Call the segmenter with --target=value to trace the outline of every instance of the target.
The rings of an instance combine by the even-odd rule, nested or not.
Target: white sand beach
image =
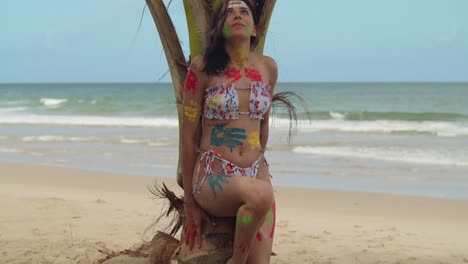
[[[166,183],[171,189],[182,193],[175,180],[144,176],[114,174],[82,170],[19,164],[0,164],[0,263],[92,263],[106,255],[102,252],[117,251],[138,246],[143,242],[149,240],[162,225],[147,230],[164,204],[160,201],[154,200],[147,188],[156,181]],[[275,187],[277,203],[276,237],[273,250],[278,255],[271,258],[271,263],[424,263],[468,263],[468,201],[337,191]]]

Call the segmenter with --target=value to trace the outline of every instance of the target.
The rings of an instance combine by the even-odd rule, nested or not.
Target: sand
[[[173,179],[133,175],[123,175],[82,170],[18,164],[0,164],[0,263],[93,263],[107,252],[135,247],[150,239],[162,226],[149,228],[165,203],[154,199],[147,188],[156,181],[168,184],[171,189],[181,192]],[[448,263],[468,263],[468,201],[324,190],[276,187],[277,213],[276,237],[273,250],[278,255],[271,258],[271,263]]]

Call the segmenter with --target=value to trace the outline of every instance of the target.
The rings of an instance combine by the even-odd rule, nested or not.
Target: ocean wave
[[[7,108],[0,108],[0,114],[15,113],[22,112],[26,110],[28,108],[22,107],[11,107]]]
[[[100,141],[100,139],[96,137],[70,137],[58,135],[41,135],[39,136],[26,136],[21,139],[24,142],[67,142],[65,141],[72,142],[93,142]]]
[[[9,100],[0,102],[2,104],[0,105],[13,106],[21,106],[28,105],[30,102],[27,100],[12,100],[8,101]]]
[[[385,120],[369,121],[330,120],[316,120],[310,121],[298,120],[297,125],[300,132],[347,132],[356,133],[387,134],[397,134],[401,133],[412,134],[425,134],[448,137],[468,136],[468,122],[463,123],[445,122],[432,122],[426,121],[422,122],[400,121]],[[274,128],[289,128],[289,119],[275,119],[271,122]]]
[[[74,136],[52,135],[40,135],[36,136],[25,136],[19,139],[23,142],[70,142],[91,143],[95,142],[99,143],[118,144],[140,145],[155,146],[166,146],[172,144],[177,144],[177,141],[173,140],[173,143],[170,139],[164,138],[159,138],[155,140],[150,139],[134,138],[117,138],[101,137],[103,138],[95,137],[82,137]],[[7,139],[5,136],[3,139]],[[0,140],[2,140],[1,136]]]
[[[0,152],[7,153],[21,153],[22,151],[23,150],[12,148],[0,147]]]
[[[463,137],[468,136],[468,122],[455,122],[425,121],[421,122],[407,121],[380,120],[372,121],[355,121],[335,119],[336,120],[314,120],[310,121],[302,120],[298,120],[297,125],[298,132],[310,133],[317,132],[338,132],[351,133],[374,134],[424,134],[445,137]],[[40,125],[75,126],[93,126],[116,127],[143,127],[166,128],[178,128],[179,124],[177,117],[159,117],[103,116],[96,116],[54,115],[30,115],[13,113],[15,114],[8,114],[0,115],[0,124],[17,124]],[[285,130],[289,128],[291,120],[282,118],[274,118],[271,120],[272,129]]]
[[[51,125],[74,126],[105,126],[128,127],[151,127],[174,128],[178,127],[178,120],[174,118],[157,118],[135,117],[115,117],[93,116],[71,116],[49,115],[11,115],[7,116],[0,116],[0,124],[17,124],[40,125]]]
[[[146,145],[149,146],[166,146],[172,144],[170,143],[177,144],[177,142],[176,141],[172,142],[169,140],[164,138],[161,138],[157,140],[142,139],[140,138],[136,139],[128,138],[123,138],[121,139],[120,139],[119,143],[126,144]]]
[[[340,113],[331,111],[330,113],[329,111],[329,115],[334,119],[340,120],[344,120],[345,119],[345,115]]]
[[[468,167],[468,155],[461,153],[456,154],[452,153],[446,153],[432,149],[431,150],[417,149],[410,149],[394,147],[390,148],[364,147],[320,147],[300,146],[294,148],[293,152],[297,153],[329,156],[345,158],[356,158],[377,160],[409,163],[426,164],[452,166],[459,166]]]
[[[50,109],[56,109],[61,107],[69,100],[67,99],[46,98],[41,98],[40,101],[43,105]]]
[[[317,111],[309,112],[308,115],[304,112],[298,112],[298,118],[305,120],[309,117],[313,120],[334,120],[365,121],[390,120],[395,121],[436,121],[457,122],[468,121],[468,115],[460,113],[440,112],[388,112],[366,111],[359,111],[355,110],[349,111],[329,110],[331,111]],[[287,118],[287,113],[281,112],[279,113],[274,113],[280,118]]]

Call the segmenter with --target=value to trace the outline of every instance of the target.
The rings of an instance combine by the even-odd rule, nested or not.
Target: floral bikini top
[[[204,109],[204,116],[209,119],[238,119],[240,115],[248,115],[250,119],[263,119],[271,104],[270,85],[262,82],[252,82],[250,87],[246,88],[238,88],[232,83],[223,83],[213,86],[206,89],[207,93],[205,98]],[[239,106],[239,98],[236,90],[246,90],[250,89],[250,107],[248,112],[241,112]]]

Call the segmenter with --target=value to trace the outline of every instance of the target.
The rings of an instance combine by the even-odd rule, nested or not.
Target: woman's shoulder
[[[199,72],[203,72],[204,64],[205,60],[203,55],[198,55],[194,57],[193,57],[190,62],[190,68],[191,68]]]
[[[204,83],[204,85],[208,85],[207,84],[209,77],[207,73],[205,71],[205,60],[203,55],[197,55],[191,59],[189,69],[190,69],[195,72],[199,80],[200,81]]]
[[[264,66],[272,77],[275,78],[276,75],[277,77],[278,71],[278,66],[274,58],[264,55],[257,55]]]
[[[276,73],[278,70],[278,66],[274,58],[269,56],[263,55],[256,55],[265,67],[272,73]]]

